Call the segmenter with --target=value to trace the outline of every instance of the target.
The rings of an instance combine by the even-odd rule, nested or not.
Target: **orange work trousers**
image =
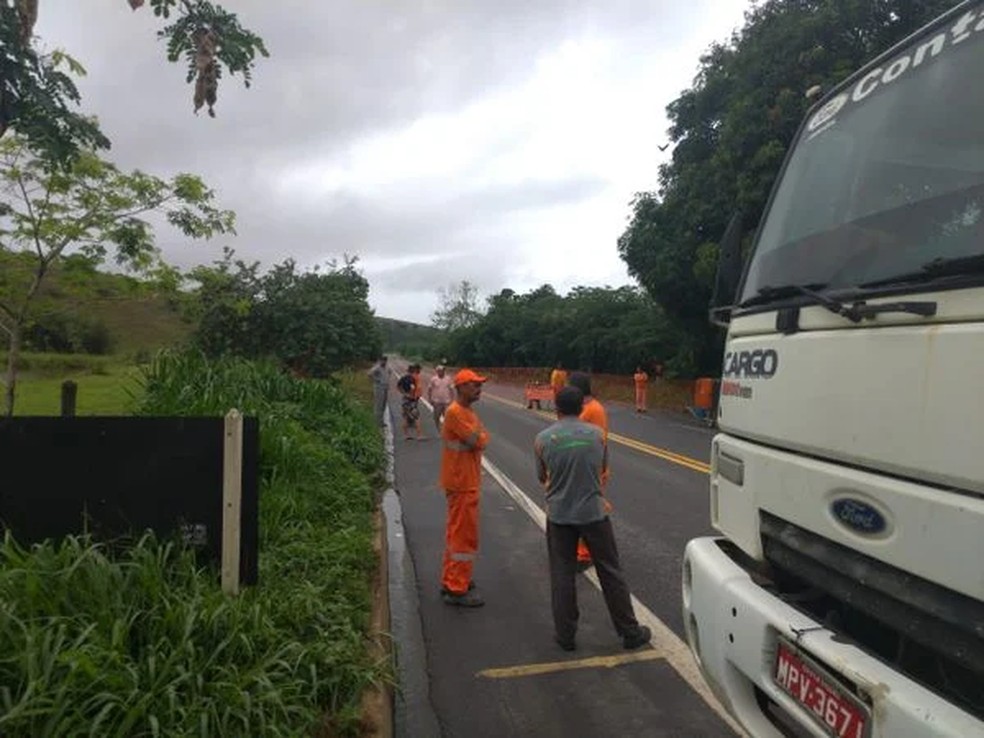
[[[453,594],[463,594],[468,591],[472,576],[474,561],[478,547],[479,491],[446,492],[447,502],[446,543],[443,560],[442,575],[442,587]]]
[[[644,386],[636,386],[635,391],[635,404],[637,410],[645,410],[647,406],[647,388]]]

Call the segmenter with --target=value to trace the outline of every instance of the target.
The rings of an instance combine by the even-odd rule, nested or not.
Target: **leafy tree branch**
[[[110,148],[110,141],[100,130],[95,120],[82,115],[72,108],[80,103],[80,94],[71,76],[83,76],[85,71],[81,64],[62,51],[42,55],[35,46],[33,33],[39,11],[39,0],[0,0],[0,138],[12,128],[28,140],[33,148],[54,162],[67,162],[81,151]],[[168,60],[174,62],[184,59],[188,67],[187,80],[195,83],[193,101],[195,112],[207,105],[210,116],[214,117],[219,83],[224,70],[231,75],[241,74],[248,88],[257,58],[270,56],[261,37],[241,25],[236,15],[207,0],[150,0],[149,4],[156,17],[168,22],[158,33],[158,38],[166,42]],[[132,9],[137,10],[145,4],[144,0],[127,0]]]
[[[126,173],[91,152],[81,152],[68,168],[52,168],[46,160],[32,151],[26,138],[15,136],[0,140],[0,229],[6,237],[0,248],[7,251],[28,251],[35,256],[30,274],[6,275],[0,281],[0,311],[5,317],[3,324],[9,340],[5,404],[6,414],[12,414],[21,336],[32,305],[50,267],[72,249],[97,264],[103,262],[112,250],[119,265],[145,272],[159,260],[150,222],[140,217],[158,212],[188,237],[198,239],[234,232],[234,213],[216,207],[214,193],[196,176],[182,173],[166,181],[138,171]]]

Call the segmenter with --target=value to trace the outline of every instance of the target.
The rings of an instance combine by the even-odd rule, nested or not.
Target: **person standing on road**
[[[557,394],[567,383],[568,379],[567,372],[564,370],[561,362],[557,362],[555,367],[552,371],[550,377],[550,383],[553,393],[554,401],[556,401]]]
[[[579,417],[582,421],[599,427],[603,432],[603,438],[606,449],[608,441],[608,424],[607,413],[603,405],[592,395],[591,380],[589,374],[582,372],[573,372],[570,377],[570,385],[578,388],[583,394],[583,408]],[[577,549],[577,562],[579,571],[584,571],[593,564],[590,552],[583,538],[579,538]],[[602,473],[601,481],[603,494],[608,481],[610,467],[606,466]],[[611,505],[606,497],[603,501],[606,513],[611,513]]]
[[[427,389],[427,398],[433,408],[433,418],[439,434],[441,430],[441,424],[448,408],[454,397],[454,386],[451,377],[446,376],[446,370],[444,365],[440,364],[435,369],[436,373],[430,380]]]
[[[647,411],[647,387],[649,378],[647,374],[641,366],[637,366],[633,379],[635,388],[635,406],[636,412],[643,413]]]
[[[442,430],[443,447],[439,485],[444,489],[447,500],[446,541],[442,570],[442,600],[449,605],[467,607],[481,607],[484,601],[474,588],[472,573],[478,546],[479,498],[482,452],[489,442],[489,436],[471,406],[480,399],[482,386],[486,378],[467,368],[459,371],[453,380],[456,397],[447,410]]]
[[[607,450],[602,429],[578,419],[583,407],[583,393],[576,387],[566,386],[557,395],[557,422],[537,435],[534,444],[537,476],[546,489],[547,509],[547,537],[552,607],[556,642],[563,650],[572,651],[576,646],[575,639],[579,614],[576,589],[576,551],[578,538],[584,537],[591,552],[611,619],[625,649],[636,649],[651,640],[651,629],[638,623],[633,610],[630,592],[621,569],[613,529],[604,507],[601,479],[607,465]]]
[[[389,379],[388,360],[387,356],[382,355],[367,373],[372,383],[373,393],[373,401],[374,415],[379,426],[384,426],[384,415],[387,403],[388,395]]]
[[[418,439],[422,438],[422,434],[419,421],[420,378],[418,365],[411,364],[406,372],[398,381],[397,386],[402,396],[401,410],[403,418],[402,425],[405,440],[413,440],[411,429],[415,431]]]

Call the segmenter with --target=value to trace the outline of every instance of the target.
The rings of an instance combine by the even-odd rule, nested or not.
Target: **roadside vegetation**
[[[6,413],[56,415],[62,380],[77,381],[79,414],[222,415],[232,407],[259,417],[261,454],[259,584],[234,599],[221,594],[216,570],[200,567],[182,544],[145,534],[124,551],[81,536],[22,547],[8,530],[0,541],[0,736],[355,735],[360,732],[360,701],[366,688],[388,678],[386,665],[374,662],[367,647],[375,557],[372,522],[383,459],[378,429],[355,391],[358,373],[345,374],[348,389],[331,376],[378,353],[381,344],[366,299],[369,286],[351,261],[301,272],[289,258],[262,275],[227,252],[223,260],[185,275],[163,262],[154,242],[152,217],[162,217],[190,240],[233,233],[234,213],[219,209],[214,195],[196,175],[183,173],[166,180],[141,172],[124,172],[100,155],[111,143],[85,109],[73,78],[85,72],[66,52],[41,50],[33,31],[40,3],[0,0],[0,39],[8,55],[8,86],[0,110],[0,355],[6,369],[0,385]],[[248,87],[257,58],[267,56],[263,41],[220,5],[202,0],[128,0],[157,17],[169,60],[187,62],[196,107],[213,116],[219,79],[241,74]],[[111,257],[129,273],[110,275],[100,269]]]
[[[237,598],[222,596],[216,571],[198,568],[191,553],[172,542],[146,537],[117,559],[99,544],[79,537],[24,550],[7,536],[0,554],[0,735],[103,736],[162,735],[357,735],[361,695],[368,686],[388,678],[385,664],[372,663],[367,650],[371,579],[376,563],[372,545],[371,516],[383,458],[377,431],[366,407],[352,399],[336,381],[296,380],[275,365],[232,358],[211,361],[195,353],[162,354],[145,370],[138,413],[152,415],[218,415],[233,407],[261,418],[260,583]]]
[[[601,373],[630,375],[640,363],[647,366],[665,360],[668,373],[687,376],[692,363],[677,361],[680,337],[656,303],[638,288],[576,288],[561,296],[549,284],[526,293],[519,294],[507,289],[489,298],[484,312],[476,308],[461,311],[471,317],[446,335],[441,350],[453,363],[489,367],[552,367],[559,361],[566,367]],[[456,299],[468,299],[463,290]]]

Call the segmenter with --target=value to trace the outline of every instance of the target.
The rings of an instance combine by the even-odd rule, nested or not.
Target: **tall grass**
[[[359,699],[366,686],[387,677],[385,665],[371,663],[366,646],[370,606],[370,580],[375,564],[370,533],[374,481],[382,462],[382,449],[368,410],[353,404],[334,383],[298,381],[269,366],[231,360],[211,363],[195,355],[162,355],[147,369],[141,414],[217,415],[233,407],[261,418],[260,584],[234,600],[221,595],[214,572],[198,568],[192,555],[174,544],[145,536],[120,559],[84,538],[24,550],[8,537],[0,550],[0,736],[292,736],[313,734],[328,719],[332,733],[354,736],[359,730]]]

